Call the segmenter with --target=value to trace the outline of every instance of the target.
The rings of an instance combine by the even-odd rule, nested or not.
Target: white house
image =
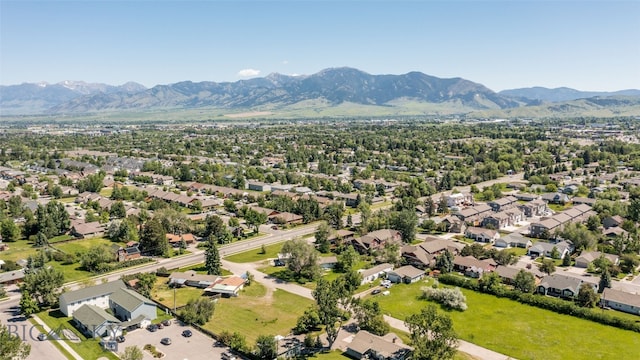
[[[84,305],[92,305],[102,309],[109,308],[109,299],[111,295],[118,290],[126,287],[123,281],[119,280],[118,281],[105,283],[68,292],[61,294],[59,298],[59,306],[62,313],[69,317],[73,316],[73,313],[79,308]]]
[[[361,285],[372,282],[378,278],[389,272],[393,270],[393,265],[388,263],[384,263],[376,266],[372,268],[364,270],[359,270],[362,276]]]
[[[629,293],[609,288],[605,288],[603,292],[600,300],[602,305],[617,310],[637,315],[640,315],[640,294]]]

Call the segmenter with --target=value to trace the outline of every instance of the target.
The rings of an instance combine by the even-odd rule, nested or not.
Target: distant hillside
[[[632,89],[613,92],[593,92],[581,91],[569,88],[563,87],[551,89],[543,87],[533,87],[529,88],[525,88],[506,90],[497,93],[503,96],[509,97],[532,104],[536,101],[541,102],[560,102],[597,97],[624,96],[640,96],[640,90]]]
[[[547,103],[535,106],[525,106],[517,108],[496,110],[480,111],[471,112],[469,116],[481,118],[495,118],[499,117],[506,118],[515,117],[530,118],[553,117],[573,117],[584,116],[603,117],[626,116],[640,116],[640,96],[615,96],[611,97],[598,97],[553,103]]]
[[[37,104],[41,110],[48,104],[47,113],[84,113],[104,111],[171,109],[188,109],[210,107],[225,109],[251,109],[259,107],[276,108],[284,107],[311,100],[327,101],[332,107],[345,103],[382,106],[399,99],[410,99],[414,101],[430,103],[442,103],[453,102],[469,109],[496,109],[520,106],[518,102],[501,96],[480,84],[459,78],[443,79],[416,72],[412,72],[402,75],[371,75],[353,68],[330,68],[308,76],[290,76],[279,74],[272,74],[266,77],[234,82],[195,82],[188,81],[167,85],[159,85],[143,91],[110,91],[95,92],[84,96],[75,96],[75,92],[66,91],[65,96]],[[3,89],[3,93],[13,91],[13,89]]]
[[[0,115],[34,114],[47,112],[52,108],[82,96],[98,94],[129,94],[147,90],[144,86],[133,82],[129,82],[119,86],[95,83],[88,83],[80,81],[66,81],[54,84],[42,83],[35,84],[29,83],[25,83],[18,85],[0,86]]]

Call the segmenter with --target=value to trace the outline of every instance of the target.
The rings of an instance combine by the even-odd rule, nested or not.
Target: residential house
[[[447,206],[450,207],[459,207],[467,205],[471,205],[474,203],[473,194],[469,193],[455,193],[446,196]]]
[[[119,320],[98,306],[88,304],[84,304],[74,311],[72,317],[77,326],[77,328],[87,336],[93,338],[110,337],[114,338],[122,334],[122,328]]]
[[[529,202],[523,204],[519,204],[518,207],[523,213],[525,217],[541,216],[547,212],[547,204],[543,199],[537,198]]]
[[[400,232],[392,229],[381,229],[369,233],[358,238],[355,238],[352,243],[355,249],[362,253],[367,253],[371,251],[384,248],[388,244],[401,244],[402,241]]]
[[[529,202],[534,200],[539,199],[539,195],[536,194],[519,192],[513,195],[517,200]]]
[[[188,245],[194,244],[196,240],[194,235],[191,233],[187,233],[185,234],[166,234],[166,237],[169,243],[172,247],[179,247],[182,241],[183,241]]]
[[[565,254],[570,254],[573,250],[573,246],[569,243],[565,241],[555,242],[557,243],[549,242],[539,241],[529,248],[527,254],[530,256],[540,257],[541,256],[546,257],[550,257],[554,250],[552,249],[556,248],[558,252],[559,256],[558,258],[564,258]]]
[[[369,269],[359,270],[362,277],[361,285],[372,282],[377,279],[384,276],[387,273],[393,270],[393,265],[388,263],[384,263],[375,266]]]
[[[502,237],[496,239],[493,246],[500,248],[510,248],[508,247],[517,248],[515,247],[524,248],[530,248],[533,244],[531,240],[517,233],[512,233]]]
[[[482,222],[482,226],[488,227],[492,227],[494,229],[501,229],[511,225],[510,216],[505,211],[501,211],[503,212],[494,213],[484,218]]]
[[[589,206],[593,206],[595,204],[596,200],[595,198],[575,197],[571,199],[571,200],[574,205],[584,204]]]
[[[125,323],[124,326],[121,322],[121,327],[126,328],[146,327],[153,320],[157,318],[157,312],[155,303],[135,291],[130,289],[122,288],[113,293],[109,299],[109,307],[112,311],[114,316]]]
[[[59,296],[59,307],[61,312],[66,316],[72,316],[77,309],[84,305],[91,305],[103,309],[109,308],[109,297],[115,292],[120,289],[126,288],[126,286],[122,280],[116,280],[118,281],[109,282],[79,289],[74,291],[70,291],[63,293]]]
[[[470,225],[477,226],[481,224],[485,217],[491,214],[491,207],[486,204],[480,204],[472,207],[461,210],[455,214],[461,220]]]
[[[569,197],[567,194],[559,193],[544,193],[541,198],[545,201],[545,202],[553,204],[564,204],[568,202],[569,202]]]
[[[103,236],[105,232],[104,226],[97,221],[93,222],[85,223],[78,223],[74,224],[69,232],[78,238],[89,238]]]
[[[348,230],[339,229],[328,236],[328,240],[332,247],[336,247],[346,243],[351,243],[355,238],[355,232]]]
[[[494,271],[497,265],[493,259],[489,259],[479,260],[474,257],[470,255],[465,257],[461,256],[455,256],[454,261],[454,269],[463,273],[467,276],[478,278],[482,277],[483,273],[488,272]]]
[[[425,275],[424,270],[419,269],[411,265],[407,265],[387,272],[387,279],[395,283],[403,283],[410,284],[418,281],[422,279]]]
[[[571,299],[576,297],[579,291],[580,286],[586,282],[581,279],[557,274],[553,274],[543,278],[539,285],[537,287],[536,292],[545,295]],[[597,290],[597,284],[589,283],[595,290]]]
[[[17,284],[22,282],[25,276],[25,274],[24,269],[19,269],[17,270],[4,272],[0,273],[0,285],[8,285]]]
[[[421,269],[435,266],[435,257],[448,249],[453,255],[457,255],[466,245],[446,239],[431,237],[423,242],[415,245],[406,245],[401,248],[401,255],[407,263]]]
[[[111,250],[117,262],[122,262],[137,259],[141,257],[141,253],[136,242],[135,245],[124,247],[115,244],[111,246]]]
[[[318,263],[321,268],[326,270],[331,269],[332,269],[337,265],[338,261],[337,257],[335,256],[329,256],[327,257],[320,257]]]
[[[495,271],[501,279],[503,283],[509,285],[513,285],[515,279],[517,274],[521,271],[525,271],[530,273],[534,275],[535,285],[539,284],[541,280],[545,275],[545,274],[541,272],[536,268],[529,269],[525,268],[526,269],[512,267],[508,266],[497,266]]]
[[[207,294],[213,295],[218,294],[227,297],[234,297],[238,296],[239,291],[243,289],[246,279],[238,276],[230,276],[222,279],[220,279],[213,284],[205,288],[204,291]]]
[[[602,224],[605,229],[613,228],[615,227],[619,227],[623,224],[624,220],[625,219],[618,215],[614,215],[616,216],[610,216],[606,217],[602,220]]]
[[[408,359],[413,349],[406,345],[402,344],[394,334],[390,333],[383,337],[372,334],[365,330],[359,330],[348,345],[345,354],[355,359],[388,360],[401,360]]]
[[[605,288],[603,292],[601,297],[600,302],[603,307],[608,307],[617,310],[625,312],[636,315],[640,315],[640,294],[629,293],[614,289],[610,288]]]
[[[467,225],[464,221],[457,217],[452,215],[447,215],[442,221],[442,223],[446,225],[445,226],[448,232],[455,233],[463,233],[466,229]]]
[[[515,207],[517,204],[518,199],[516,197],[512,196],[507,196],[489,202],[487,203],[491,208],[494,212],[498,212],[506,210]]]
[[[271,185],[263,182],[255,181],[247,181],[246,185],[249,190],[257,191],[262,192],[266,192],[271,191]]]
[[[215,275],[209,275],[199,274],[192,270],[189,270],[185,272],[174,272],[170,274],[169,279],[169,285],[174,286],[187,286],[201,288],[206,288],[214,284],[219,280],[219,276]]]
[[[475,227],[468,227],[465,232],[466,237],[480,242],[487,243],[494,243],[499,237],[500,239],[500,234],[495,230],[483,228]]]
[[[269,219],[272,223],[286,225],[295,225],[303,223],[303,216],[292,213],[286,212],[282,212],[275,215],[269,217]]]
[[[615,237],[625,238],[628,236],[628,232],[622,228],[620,227],[609,227],[611,228],[603,229],[602,233],[605,237],[610,238],[617,238]]]
[[[616,255],[603,253],[598,251],[583,251],[575,260],[575,267],[588,268],[589,264],[590,264],[601,256],[603,256],[610,261],[612,265],[618,265],[619,261],[619,257]]]

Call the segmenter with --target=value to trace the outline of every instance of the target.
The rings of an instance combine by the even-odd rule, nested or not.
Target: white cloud
[[[239,71],[238,74],[239,76],[244,77],[252,77],[257,76],[259,75],[261,71],[260,70],[252,69],[248,68],[250,69],[244,69]]]
[[[288,60],[284,60],[283,59],[282,64],[287,65],[289,63]]]

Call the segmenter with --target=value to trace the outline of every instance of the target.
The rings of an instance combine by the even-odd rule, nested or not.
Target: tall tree
[[[324,212],[324,216],[327,221],[329,225],[335,229],[341,229],[343,226],[343,222],[342,218],[345,211],[344,207],[342,203],[332,203],[325,208]]]
[[[530,293],[534,291],[535,287],[535,279],[533,275],[525,270],[521,269],[516,275],[514,279],[514,288],[524,293]]]
[[[212,235],[207,239],[207,248],[205,252],[205,267],[208,275],[222,275],[221,261],[219,251]]]
[[[593,308],[598,304],[599,298],[597,294],[591,285],[587,283],[583,283],[580,287],[579,292],[576,299],[577,304],[583,307]]]
[[[260,359],[274,359],[278,357],[277,350],[277,343],[275,339],[275,336],[271,335],[260,335],[256,340],[256,356]]]
[[[315,234],[315,243],[319,251],[323,253],[328,253],[330,249],[330,244],[328,239],[331,228],[325,223],[321,223],[318,227]]]
[[[21,235],[20,229],[11,218],[7,218],[1,221],[0,228],[0,235],[2,236],[2,240],[6,242],[14,242],[20,239]]]
[[[452,252],[447,249],[442,253],[436,256],[436,268],[440,270],[443,273],[448,273],[452,271],[453,271],[454,265],[453,260],[454,262],[454,256]]]
[[[52,267],[43,267],[35,271],[27,274],[22,285],[22,290],[27,291],[36,299],[46,306],[50,306],[56,304],[60,293],[60,288],[64,282],[64,274]]]
[[[602,293],[605,289],[606,288],[611,288],[612,286],[612,281],[610,273],[607,267],[602,272],[600,278],[598,290],[599,293]]]
[[[415,239],[416,233],[416,229],[418,222],[418,218],[413,208],[400,211],[392,214],[390,224],[393,229],[397,230],[401,233],[402,239],[405,243],[410,243]]]
[[[163,225],[156,217],[148,221],[143,228],[140,240],[140,246],[143,251],[152,255],[168,256],[169,252],[169,245]]]
[[[539,270],[549,275],[555,272],[555,264],[553,260],[549,259],[543,259],[541,264],[539,266]]]
[[[21,360],[25,359],[29,356],[31,349],[31,345],[21,339],[20,336],[11,331],[6,325],[0,324],[0,359],[17,360]]]
[[[215,303],[210,299],[206,297],[200,297],[202,298],[193,299],[189,300],[179,313],[180,316],[183,321],[188,324],[194,324],[203,325],[210,320],[213,315],[215,308]]]
[[[305,278],[309,280],[316,279],[320,274],[320,269],[318,263],[318,254],[313,246],[302,239],[294,239],[285,242],[281,250],[283,254],[288,254],[288,258],[286,262],[287,268],[298,278]]]
[[[20,313],[25,316],[29,317],[33,314],[38,312],[39,308],[37,303],[28,291],[29,290],[22,290],[21,296],[19,304],[20,308]]]
[[[409,316],[405,321],[405,325],[408,327],[412,344],[414,351],[412,355],[412,359],[417,360],[441,360],[452,359],[456,353],[456,348],[458,343],[451,319],[448,315],[439,313],[435,305],[429,305],[423,308],[420,313]]]
[[[327,334],[327,338],[330,348],[337,338],[337,334],[340,328],[342,320],[342,313],[338,306],[338,295],[332,283],[320,278],[317,283],[316,289],[312,293],[317,305],[318,311],[318,315],[321,324],[325,326],[325,330]]]
[[[389,324],[385,322],[382,311],[377,301],[359,299],[355,301],[354,306],[355,317],[360,329],[368,331],[379,336],[383,336],[389,332],[390,328]]]

